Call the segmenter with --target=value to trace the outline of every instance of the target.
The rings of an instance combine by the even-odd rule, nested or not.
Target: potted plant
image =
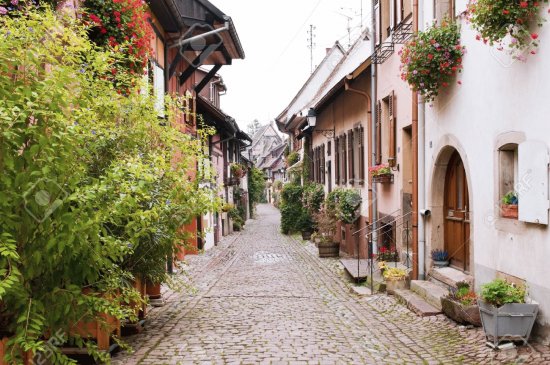
[[[382,164],[380,165],[374,166],[369,168],[369,172],[372,174],[372,178],[373,182],[384,183],[389,183],[393,182],[393,174],[391,173],[391,169],[389,165],[387,164]]]
[[[315,224],[311,215],[306,209],[303,209],[299,220],[300,230],[302,235],[302,239],[305,240],[310,240],[313,233],[314,232]]]
[[[523,341],[526,344],[529,338],[538,313],[538,304],[532,302],[526,303],[526,290],[525,286],[517,285],[502,279],[496,279],[482,286],[481,295],[478,301],[482,323],[488,343],[496,348],[503,339],[514,339]]]
[[[386,290],[388,294],[395,294],[395,291],[401,289],[406,289],[407,283],[406,278],[407,280],[407,273],[405,269],[394,267],[386,267],[384,270],[383,276],[386,282]]]
[[[502,203],[500,208],[501,217],[505,218],[518,219],[518,202],[519,204],[517,193],[513,191],[506,194],[502,199]]]
[[[325,204],[318,213],[315,214],[315,220],[317,224],[319,233],[318,232],[319,238],[318,247],[319,257],[325,258],[328,257],[339,257],[340,243],[335,240],[336,226],[336,218],[335,213],[328,208],[326,204]]]
[[[234,205],[230,203],[225,203],[222,207],[222,219],[227,219],[228,217],[228,212],[230,212],[234,207]]]
[[[449,255],[447,251],[445,250],[439,249],[435,249],[431,251],[431,258],[432,256],[433,265],[440,268],[449,266]]]
[[[467,282],[458,282],[456,285],[457,288],[452,288],[447,296],[441,298],[442,309],[443,313],[456,322],[462,324],[470,324],[480,328],[481,324],[481,320],[479,308],[477,304],[477,294],[470,288],[470,284]]]
[[[388,248],[383,246],[379,248],[379,250],[377,254],[377,261],[382,262],[399,262],[399,255],[396,249],[392,248]]]
[[[230,166],[230,170],[233,178],[238,179],[240,179],[245,176],[246,172],[246,167],[241,164],[237,163],[232,163]]]
[[[293,166],[295,164],[300,160],[300,155],[295,151],[294,151],[290,153],[286,158],[287,167]]]
[[[456,76],[462,69],[462,59],[465,52],[465,47],[461,46],[459,25],[446,19],[439,25],[435,24],[425,31],[420,32],[409,41],[400,52],[401,62],[401,78],[409,84],[413,90],[418,92],[429,102],[435,99],[442,88],[448,87]]]
[[[498,51],[503,51],[505,46],[509,49],[509,53],[516,59],[525,62],[527,59],[524,54],[536,54],[536,50],[539,45],[538,33],[532,31],[535,24],[541,27],[545,20],[541,13],[543,2],[547,3],[547,0],[539,1],[477,0],[469,2],[468,9],[468,17],[473,29],[478,31],[476,39],[490,45],[498,44]]]

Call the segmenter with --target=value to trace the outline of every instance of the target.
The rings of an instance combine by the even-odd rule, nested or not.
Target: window
[[[396,151],[396,140],[395,95],[393,91],[378,104],[377,109],[376,138],[377,145],[376,148],[376,156],[375,163],[378,165],[386,162],[392,167],[396,166],[397,162]]]
[[[323,184],[325,184],[325,175],[326,177],[325,168],[326,161],[325,158],[325,146],[324,143],[321,147],[321,158],[320,162],[321,170],[321,181],[319,181]]]
[[[165,113],[164,107],[165,89],[165,79],[164,70],[156,63],[152,63],[153,69],[153,84],[155,99],[155,108],[157,112],[159,117],[164,117]]]
[[[501,218],[516,219],[522,222],[548,225],[549,221],[548,213],[550,205],[548,187],[548,167],[550,158],[546,144],[539,141],[525,141],[518,144],[509,140],[498,149],[498,203]],[[502,199],[508,194],[506,202]],[[515,193],[516,198],[510,193]],[[513,205],[518,206],[513,209]]]
[[[498,152],[499,166],[499,198],[501,202],[505,195],[517,192],[516,191],[516,183],[518,180],[518,145],[511,143],[501,147]],[[501,217],[517,219],[518,218],[505,213],[503,209],[501,209]]]
[[[454,18],[454,1],[452,0],[434,0],[434,14],[435,18],[438,22],[439,23],[444,19],[447,17],[451,19]]]

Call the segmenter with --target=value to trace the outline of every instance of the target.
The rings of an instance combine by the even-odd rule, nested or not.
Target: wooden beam
[[[194,89],[197,94],[201,92],[203,89],[208,83],[216,74],[221,68],[223,66],[220,64],[216,64],[201,81],[200,83],[196,85]]]
[[[168,80],[170,80],[173,76],[177,68],[178,63],[181,61],[182,57],[181,53],[179,51],[176,55],[176,56],[172,62],[170,64]]]

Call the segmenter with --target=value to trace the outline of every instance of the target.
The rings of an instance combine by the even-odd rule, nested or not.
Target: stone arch
[[[431,250],[437,248],[444,249],[444,213],[445,181],[449,162],[455,151],[459,154],[464,166],[469,193],[470,230],[469,241],[469,252],[470,272],[473,276],[474,266],[474,242],[473,238],[474,226],[474,203],[473,205],[475,191],[472,185],[471,171],[468,158],[462,145],[456,137],[452,135],[443,135],[434,149],[434,161],[429,174],[431,179],[428,184],[429,190],[427,195],[428,201],[428,207],[433,212],[427,226],[426,266],[431,268]]]

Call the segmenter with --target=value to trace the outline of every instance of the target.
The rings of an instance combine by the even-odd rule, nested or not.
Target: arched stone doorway
[[[441,148],[434,167],[431,194],[431,203],[432,212],[430,249],[444,249],[448,251],[450,256],[451,266],[459,270],[470,273],[472,269],[473,257],[473,243],[471,239],[472,199],[467,163],[457,148],[447,145]]]

